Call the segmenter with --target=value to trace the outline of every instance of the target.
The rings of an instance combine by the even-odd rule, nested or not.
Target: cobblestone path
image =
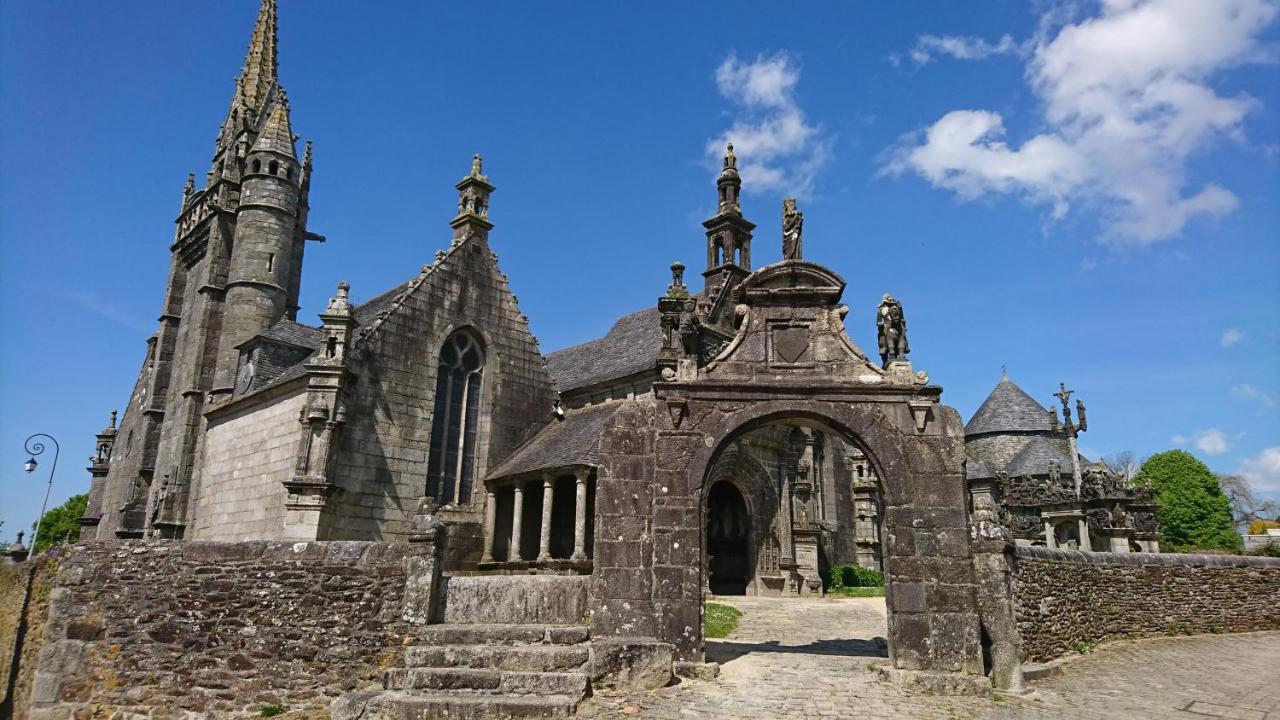
[[[1061,675],[1034,683],[1032,696],[995,699],[909,696],[875,678],[868,665],[886,660],[884,599],[803,600],[764,598],[734,598],[726,602],[745,612],[736,631],[725,641],[708,641],[708,659],[721,662],[721,676],[713,682],[688,681],[650,692],[626,695],[602,691],[582,704],[578,715],[589,718],[653,718],[662,720],[752,718],[885,718],[956,719],[971,718],[1118,719],[1173,718],[1204,720],[1215,717],[1239,720],[1280,720],[1280,632],[1150,639],[1112,643],[1066,664]]]

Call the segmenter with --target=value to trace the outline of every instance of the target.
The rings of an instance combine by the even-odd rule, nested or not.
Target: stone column
[[[589,471],[585,469],[575,470],[576,487],[575,510],[575,541],[572,561],[582,561],[587,559],[585,548],[587,521],[586,509],[587,503],[587,484]]]
[[[543,499],[540,542],[538,561],[542,562],[551,560],[550,549],[552,511],[554,496],[554,477],[548,473],[543,475]]]
[[[485,492],[486,504],[484,534],[484,547],[481,562],[493,562],[493,548],[495,540],[496,528],[496,494],[491,491]]]
[[[780,507],[781,518],[780,523],[782,533],[781,564],[793,567],[795,560],[795,552],[793,544],[793,525],[790,472],[785,466],[782,470],[782,487]]]
[[[1044,528],[1046,543],[1047,548],[1057,548],[1055,540],[1053,527],[1050,521],[1046,519],[1044,522]]]
[[[513,515],[508,554],[508,561],[518,562],[523,560],[521,553],[522,520],[523,512],[523,485],[518,481],[513,488],[514,497],[513,502]]]
[[[1080,539],[1080,549],[1087,552],[1092,552],[1092,542],[1089,533],[1087,521],[1082,515],[1078,520],[1078,532]]]

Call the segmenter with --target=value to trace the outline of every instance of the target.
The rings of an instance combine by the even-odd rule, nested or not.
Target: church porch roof
[[[563,419],[554,421],[545,427],[488,474],[489,480],[548,470],[576,466],[594,466],[598,465],[600,439],[607,422],[620,407],[621,402],[611,402],[568,411]]]

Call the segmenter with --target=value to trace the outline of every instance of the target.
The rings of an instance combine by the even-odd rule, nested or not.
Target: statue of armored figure
[[[893,360],[905,360],[910,350],[907,338],[905,317],[901,303],[890,294],[885,293],[878,308],[876,323],[877,324],[879,352],[884,368]]]
[[[783,260],[802,260],[802,238],[804,217],[797,207],[796,198],[790,197],[784,199],[782,228],[783,232]]]

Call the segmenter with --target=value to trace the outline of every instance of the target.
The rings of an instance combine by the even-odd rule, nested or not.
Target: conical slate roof
[[[1048,411],[1017,385],[1007,378],[1003,377],[965,427],[966,437],[988,433],[1050,431],[1051,427]]]
[[[276,103],[252,149],[256,151],[273,151],[289,157],[296,158],[287,100],[283,98],[282,90],[279,99]]]

